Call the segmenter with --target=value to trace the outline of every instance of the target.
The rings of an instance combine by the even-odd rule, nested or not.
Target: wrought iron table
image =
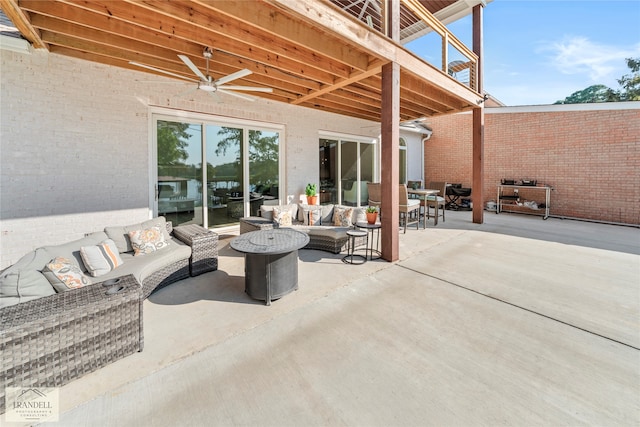
[[[245,233],[231,241],[230,245],[235,250],[245,254],[245,292],[252,298],[265,301],[266,305],[270,305],[272,300],[278,299],[298,288],[298,250],[308,244],[309,238],[307,234],[284,228],[282,229],[262,230]]]

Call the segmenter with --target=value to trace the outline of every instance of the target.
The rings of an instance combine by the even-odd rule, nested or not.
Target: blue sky
[[[614,89],[620,89],[617,79],[630,72],[624,59],[629,57],[640,58],[640,0],[493,0],[484,10],[484,89],[492,95],[507,105],[528,105],[551,104],[593,84],[603,84]],[[449,30],[471,49],[471,17],[466,17],[449,25]],[[426,51],[419,52],[430,43],[424,40],[412,42],[410,49],[428,58]]]

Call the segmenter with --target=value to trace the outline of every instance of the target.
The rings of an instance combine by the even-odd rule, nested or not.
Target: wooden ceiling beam
[[[273,54],[302,62],[308,67],[316,68],[321,71],[328,71],[338,77],[347,78],[353,69],[328,57],[298,44],[288,42],[260,29],[254,27],[250,29],[243,27],[240,23],[231,21],[222,14],[215,14],[200,5],[191,2],[187,3],[163,2],[151,0],[121,0],[121,1],[147,8],[149,12],[163,15],[162,20],[172,22],[171,26],[188,25],[196,26],[202,30],[219,33],[227,37],[269,50]],[[210,46],[219,50],[220,46]]]
[[[357,72],[348,78],[340,81],[332,85],[328,85],[320,89],[300,98],[293,102],[293,104],[299,104],[323,95],[352,84],[369,77],[380,73],[382,68],[380,61],[376,61],[366,72]]]
[[[232,54],[238,58],[244,58],[245,67],[255,72],[267,73],[267,67],[273,67],[272,72],[288,80],[297,77],[302,85],[313,90],[321,87],[315,81],[327,84],[332,83],[337,76],[324,70],[310,68],[302,61],[279,56],[261,46],[227,38],[223,35],[190,25],[180,21],[171,20],[163,15],[157,15],[134,4],[128,4],[121,1],[112,2],[94,1],[89,3],[76,0],[58,0],[74,7],[100,14],[110,20],[123,22],[127,25],[137,27],[141,30],[171,38],[180,39],[200,46],[200,57],[204,46],[214,48],[213,63],[217,59],[216,51],[221,51]],[[34,0],[27,0],[28,7],[35,9],[42,3],[47,3]],[[165,46],[163,36],[155,44]],[[279,73],[275,70],[284,71]]]
[[[43,41],[38,31],[31,25],[29,16],[21,9],[16,0],[0,0],[0,7],[4,13],[16,27],[21,34],[31,43],[34,48],[39,49],[48,49],[48,46]]]
[[[256,8],[254,2],[242,1],[196,0],[200,4],[212,10],[216,13],[222,13],[249,26],[253,27],[296,45],[301,45],[327,57],[340,62],[356,70],[365,71],[369,69],[369,56],[358,50],[353,46],[346,43],[342,40],[337,40],[330,34],[321,31],[317,28],[304,25],[274,8],[269,9],[262,7]]]

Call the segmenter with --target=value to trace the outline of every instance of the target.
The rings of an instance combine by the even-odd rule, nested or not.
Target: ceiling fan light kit
[[[219,92],[237,97],[246,100],[253,101],[258,98],[247,94],[234,92],[237,91],[249,91],[267,93],[273,92],[272,88],[241,86],[225,86],[225,83],[244,77],[253,73],[248,69],[243,69],[215,80],[209,75],[209,62],[213,55],[210,48],[205,48],[203,53],[206,63],[206,75],[185,55],[177,55],[185,64],[198,78],[198,80],[186,77],[157,68],[131,61],[130,64],[168,75],[197,83],[197,89],[202,90],[212,95],[216,92]]]

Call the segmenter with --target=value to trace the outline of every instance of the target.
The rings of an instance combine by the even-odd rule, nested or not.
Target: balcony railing
[[[478,56],[457,38],[430,12],[417,0],[402,0],[400,7],[400,41],[403,45],[426,35],[440,38],[440,55],[419,55],[424,60],[440,69],[452,78],[474,90],[478,89],[477,76]],[[378,32],[385,33],[382,23],[383,11],[380,0],[331,0],[332,3]],[[428,57],[435,57],[441,59],[439,63]]]

